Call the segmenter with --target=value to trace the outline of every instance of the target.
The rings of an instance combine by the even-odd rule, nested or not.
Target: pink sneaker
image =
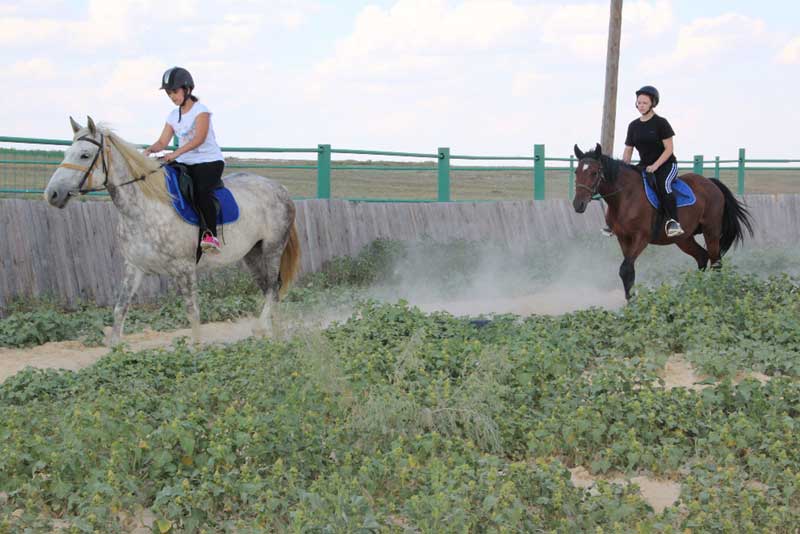
[[[219,253],[221,248],[219,240],[210,233],[206,232],[201,241],[201,247],[204,252]]]

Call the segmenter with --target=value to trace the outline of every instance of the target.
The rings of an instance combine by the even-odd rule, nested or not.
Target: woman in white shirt
[[[215,138],[210,110],[193,95],[194,82],[189,72],[182,67],[172,67],[163,74],[161,87],[177,107],[168,116],[163,130],[159,139],[144,151],[145,155],[164,150],[174,135],[178,137],[179,147],[173,152],[167,154],[162,158],[167,162],[176,161],[185,166],[194,184],[195,202],[199,212],[202,250],[209,252],[219,252],[221,246],[217,236],[217,213],[213,190],[223,186],[221,178],[224,168],[224,158]]]

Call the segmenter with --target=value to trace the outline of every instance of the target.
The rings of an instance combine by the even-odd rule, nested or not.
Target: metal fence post
[[[331,146],[328,144],[318,144],[317,168],[318,172],[317,181],[317,198],[324,199],[330,199],[331,195]]]
[[[533,178],[534,200],[545,200],[545,145],[541,144],[534,144],[534,165]]]
[[[448,202],[451,200],[450,193],[450,151],[449,147],[439,147],[437,152],[438,156],[437,168],[438,174],[438,196],[437,198],[439,202]]]
[[[714,178],[718,180],[720,179],[720,157],[716,155],[715,160],[715,165]]]
[[[573,155],[569,155],[569,167],[568,190],[568,198],[573,198],[575,193],[575,170],[574,165],[575,161]]]
[[[703,155],[695,155],[693,163],[693,172],[702,176],[704,168],[704,159]]]
[[[738,166],[738,194],[743,195],[745,191],[745,151],[744,147],[739,149]]]

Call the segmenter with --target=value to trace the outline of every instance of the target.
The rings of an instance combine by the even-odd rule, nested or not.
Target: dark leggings
[[[223,186],[221,178],[224,168],[224,161],[220,161],[207,162],[190,165],[186,165],[187,172],[192,179],[194,186],[195,202],[199,211],[201,232],[208,230],[215,236],[217,235],[217,215],[215,203],[213,195],[213,190]]]
[[[658,189],[658,196],[663,199],[665,211],[669,217],[678,220],[676,201],[672,189],[672,185],[677,177],[677,163],[665,163],[658,168],[654,173],[656,178],[655,182]]]

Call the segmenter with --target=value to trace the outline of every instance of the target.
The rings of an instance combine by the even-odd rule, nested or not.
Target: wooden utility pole
[[[601,135],[601,144],[603,153],[609,156],[613,155],[614,135],[616,112],[616,107],[620,45],[622,13],[622,0],[610,0],[610,14],[608,36],[604,102]]]

